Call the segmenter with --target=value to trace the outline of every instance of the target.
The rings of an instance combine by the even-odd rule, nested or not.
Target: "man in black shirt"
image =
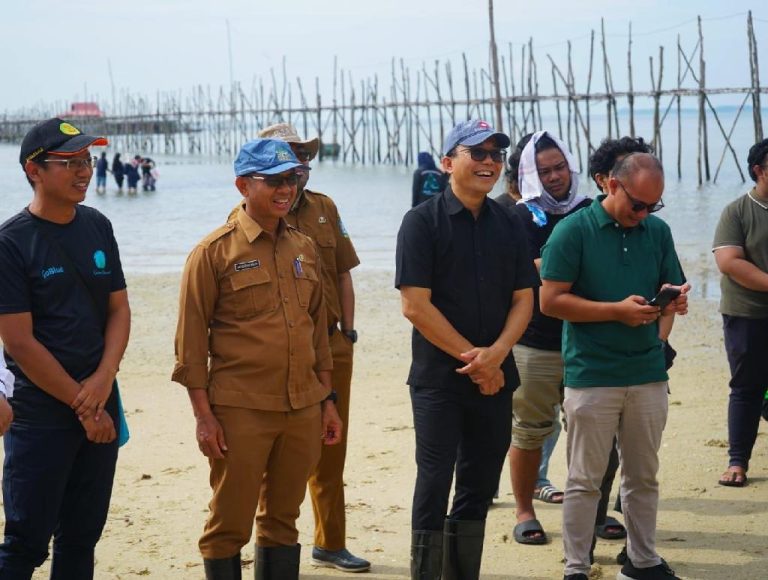
[[[20,161],[34,194],[31,204],[0,227],[0,334],[8,367],[16,379],[12,402],[14,420],[4,439],[3,497],[5,512],[5,535],[0,550],[0,578],[28,579],[48,555],[48,543],[53,535],[52,580],[93,579],[94,549],[106,521],[117,455],[118,407],[115,377],[129,337],[130,313],[125,282],[110,222],[98,211],[81,205],[93,173],[94,160],[87,149],[93,145],[107,145],[106,139],[87,136],[70,123],[54,118],[34,126],[22,141]]]
[[[537,482],[542,454],[542,447],[549,436],[556,432],[563,374],[561,351],[562,321],[542,315],[539,308],[538,293],[535,293],[533,314],[530,324],[514,349],[514,354],[521,377],[521,386],[514,394],[513,405],[512,444],[509,450],[511,482],[515,499],[517,523],[514,530],[514,539],[520,544],[545,544],[548,538],[536,516],[533,504],[534,496],[551,503],[562,503],[563,493],[549,483]],[[519,141],[520,161],[517,170],[521,201],[512,208],[524,224],[529,250],[538,270],[541,262],[541,249],[560,220],[590,204],[590,200],[578,194],[578,182],[572,159],[565,146],[546,132],[542,131],[528,135]]]
[[[401,291],[403,313],[413,324],[412,363],[408,379],[414,415],[417,473],[412,512],[411,578],[432,579],[472,579],[479,576],[487,507],[495,491],[510,439],[512,391],[520,384],[511,350],[530,320],[537,275],[526,248],[525,235],[519,218],[487,197],[503,169],[503,149],[509,146],[509,137],[495,131],[484,121],[467,121],[456,126],[445,139],[442,167],[451,177],[446,190],[406,213],[397,237],[395,286]],[[457,474],[451,513],[445,518],[454,467]]]

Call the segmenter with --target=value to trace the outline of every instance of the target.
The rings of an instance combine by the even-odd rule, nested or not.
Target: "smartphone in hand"
[[[662,310],[668,306],[668,304],[680,296],[682,288],[674,286],[668,286],[663,288],[662,288],[656,296],[648,302],[648,305],[658,307]]]

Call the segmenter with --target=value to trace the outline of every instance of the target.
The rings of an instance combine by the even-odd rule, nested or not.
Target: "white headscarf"
[[[545,212],[558,215],[567,213],[584,200],[586,196],[578,194],[579,174],[576,169],[573,157],[562,141],[547,131],[539,131],[534,133],[522,151],[518,174],[518,183],[522,198],[518,203],[524,203],[537,206]],[[544,134],[553,140],[565,158],[570,170],[570,189],[567,197],[562,200],[557,200],[547,192],[538,175],[535,145]]]

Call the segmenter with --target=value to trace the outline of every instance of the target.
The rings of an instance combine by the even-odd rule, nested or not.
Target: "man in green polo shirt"
[[[655,534],[658,499],[658,451],[667,415],[667,376],[662,344],[658,336],[659,317],[687,313],[687,284],[680,286],[681,295],[662,310],[647,303],[664,285],[683,285],[683,278],[668,225],[651,214],[663,207],[664,178],[661,163],[649,153],[633,153],[617,163],[608,180],[607,195],[600,195],[591,206],[559,222],[542,251],[540,302],[542,313],[565,320],[563,342],[565,398],[564,407],[568,428],[567,446],[569,465],[564,504],[563,525],[566,580],[587,580],[590,568],[590,554],[601,481],[604,475],[614,435],[618,435],[619,450],[622,461],[622,504],[627,525],[629,558],[617,578],[621,580],[673,580],[677,576],[662,562],[655,549]]]

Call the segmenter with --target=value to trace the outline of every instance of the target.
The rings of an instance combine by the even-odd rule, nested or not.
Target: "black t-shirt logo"
[[[93,255],[94,264],[96,268],[93,272],[94,276],[107,275],[111,274],[111,271],[106,270],[107,261],[105,252],[102,250],[97,250]]]

